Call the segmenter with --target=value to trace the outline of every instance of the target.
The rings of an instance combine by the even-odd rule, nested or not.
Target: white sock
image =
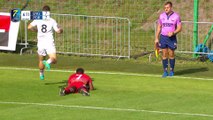
[[[44,70],[40,70],[40,76],[43,75],[44,75]]]
[[[49,58],[47,61],[48,64],[51,64],[52,62],[53,61]]]

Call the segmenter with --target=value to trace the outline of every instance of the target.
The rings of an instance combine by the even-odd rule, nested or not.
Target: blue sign
[[[31,16],[31,20],[42,20],[43,19],[43,15],[42,11],[31,11],[31,15],[29,16]]]

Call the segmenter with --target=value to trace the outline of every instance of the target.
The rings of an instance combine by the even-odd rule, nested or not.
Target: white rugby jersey
[[[38,32],[37,30],[37,34],[38,44],[50,44],[54,42],[53,35],[53,28],[56,31],[60,30],[59,29],[57,23],[54,19],[51,18],[47,20],[35,20],[30,23],[33,26],[37,26]]]

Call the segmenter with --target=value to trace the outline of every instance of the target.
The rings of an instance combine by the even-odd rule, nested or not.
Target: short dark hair
[[[172,8],[172,2],[168,1],[163,5],[168,5],[169,4]]]
[[[44,5],[46,6],[43,6],[42,10],[45,11],[50,11],[50,7],[48,5]]]
[[[84,74],[84,69],[82,68],[77,68],[76,71],[77,74]]]

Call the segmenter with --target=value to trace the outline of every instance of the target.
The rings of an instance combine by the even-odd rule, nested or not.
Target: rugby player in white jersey
[[[61,33],[64,31],[62,29],[58,27],[57,23],[54,19],[50,18],[49,19],[43,20],[34,20],[28,25],[28,29],[32,30],[33,31],[37,31],[37,36],[38,41],[37,43],[38,51],[37,51],[39,59],[40,78],[42,80],[44,80],[44,68],[46,67],[47,70],[50,70],[51,64],[55,64],[57,62],[56,55],[56,50],[53,35],[53,28],[55,32],[60,34]],[[48,6],[44,6],[42,10],[43,11],[50,11],[50,7]],[[48,56],[50,57],[46,60],[45,61],[45,56],[49,55]],[[38,27],[37,28],[37,30],[34,28]]]

